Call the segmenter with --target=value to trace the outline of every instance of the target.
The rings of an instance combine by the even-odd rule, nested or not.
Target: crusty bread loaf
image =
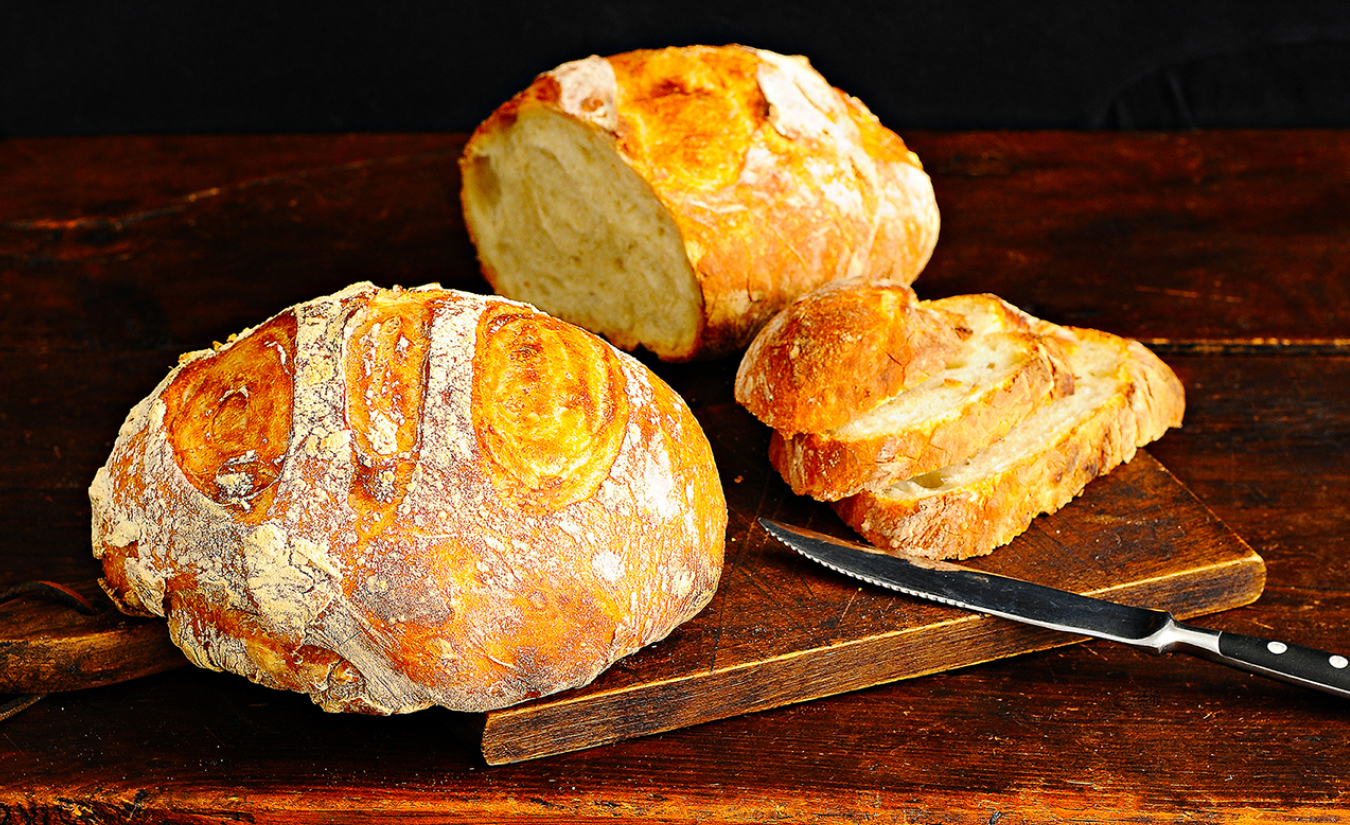
[[[437,704],[460,710],[488,710],[587,683],[618,658],[662,637],[707,604],[720,578],[726,507],[708,442],[683,401],[645,367],[588,333],[516,302],[429,287],[387,290],[360,283],[334,295],[297,305],[212,350],[190,353],[126,419],[109,459],[91,485],[94,554],[102,559],[105,590],[126,612],[167,616],[173,639],[197,665],[239,673],[265,685],[308,693],[326,710],[394,714]]]
[[[874,490],[964,459],[1003,436],[1009,429],[1047,401],[1073,392],[1073,377],[1063,354],[1063,337],[993,294],[955,296],[920,304],[938,317],[952,318],[965,337],[958,350],[948,354],[942,367],[921,383],[901,390],[878,406],[828,430],[787,434],[780,428],[771,437],[770,460],[796,493],[831,502],[868,489]],[[833,373],[833,382],[851,385],[875,368],[840,358],[834,362],[849,369]],[[889,360],[871,358],[890,369]]]
[[[644,346],[666,361],[721,355],[743,347],[770,317],[797,296],[831,280],[857,276],[911,283],[926,263],[936,243],[939,218],[931,183],[913,152],[858,101],[831,87],[804,59],[738,46],[697,46],[588,57],[550,70],[491,115],[472,135],[462,160],[464,215],[486,277],[495,290],[601,334],[624,350]]]
[[[1075,378],[1073,393],[1045,403],[1000,439],[966,459],[888,486],[832,503],[840,517],[873,544],[925,557],[959,559],[986,554],[1023,533],[1037,514],[1054,512],[1080,493],[1088,482],[1133,457],[1137,448],[1160,437],[1168,427],[1181,425],[1185,399],[1181,384],[1171,370],[1140,343],[1095,330],[1066,328],[1077,340],[1067,357]]]
[[[971,334],[956,317],[930,304],[921,304],[907,285],[849,279],[828,284],[799,298],[771,320],[753,340],[740,361],[734,384],[735,399],[779,434],[815,433],[833,429],[874,409],[901,392],[916,387],[940,371],[962,350],[962,341]]]

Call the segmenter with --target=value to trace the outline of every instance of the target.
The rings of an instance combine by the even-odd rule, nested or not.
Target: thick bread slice
[[[1132,458],[1137,448],[1161,436],[1168,427],[1180,425],[1184,408],[1183,388],[1172,371],[1147,349],[1136,342],[1096,330],[1064,328],[1078,339],[1068,356],[1075,378],[1075,392],[1045,405],[997,441],[968,460],[897,483],[876,492],[865,492],[831,504],[843,520],[874,544],[929,558],[966,558],[989,553],[1024,531],[1037,514],[1054,512],[1080,493],[1088,482]]]
[[[735,399],[774,431],[788,435],[829,430],[872,410],[902,391],[917,386],[939,371],[962,349],[962,341],[970,335],[958,316],[919,302],[907,285],[850,279],[826,285],[802,297],[772,319],[751,343],[740,363],[735,382]]]
[[[834,89],[804,59],[738,46],[693,46],[584,58],[544,73],[480,125],[468,142],[461,162],[465,221],[487,279],[496,291],[599,333],[624,350],[642,346],[671,362],[722,355],[744,347],[760,327],[797,296],[835,279],[858,276],[912,283],[935,247],[940,219],[931,184],[917,157],[860,102]]]
[[[960,295],[923,303],[958,319],[969,335],[945,367],[922,383],[896,395],[882,405],[826,432],[788,435],[775,431],[770,442],[770,460],[796,493],[832,502],[866,490],[879,490],[895,482],[961,461],[1002,437],[1008,430],[1047,401],[1073,392],[1073,375],[1064,357],[1064,331],[1025,314],[993,294]]]

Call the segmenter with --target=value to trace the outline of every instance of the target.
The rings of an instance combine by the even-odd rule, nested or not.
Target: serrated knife
[[[888,554],[881,550],[761,517],[760,522],[770,534],[800,554],[828,568],[867,583],[928,600],[1044,628],[1126,644],[1156,653],[1184,652],[1247,671],[1335,695],[1350,697],[1350,658],[1295,644],[1183,624],[1166,611],[1126,605],[948,563]]]

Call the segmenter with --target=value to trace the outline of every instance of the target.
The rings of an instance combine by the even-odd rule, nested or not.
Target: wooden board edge
[[[59,586],[87,598],[86,605],[95,612],[90,615],[43,594],[21,596],[0,604],[0,694],[44,694],[94,688],[144,677],[189,664],[187,658],[171,641],[167,622],[161,618],[127,616],[116,609],[95,580],[87,580]]]
[[[953,609],[950,622],[865,638],[719,670],[692,673],[661,681],[486,713],[481,750],[489,765],[500,765],[546,757],[788,705],[1084,641],[1077,637]],[[1095,591],[1099,597],[1167,609],[1180,618],[1192,618],[1244,606],[1258,599],[1265,585],[1265,562],[1243,542],[1246,552],[1227,562]],[[912,644],[915,633],[924,635],[922,646]]]

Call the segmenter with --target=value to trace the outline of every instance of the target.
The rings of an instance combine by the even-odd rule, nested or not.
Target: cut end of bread
[[[616,154],[607,135],[581,120],[548,108],[531,107],[520,110],[512,127],[476,141],[462,162],[464,212],[486,276],[496,291],[604,336],[621,349],[632,350],[642,344],[664,360],[684,360],[695,355],[702,324],[703,298],[678,227],[649,184]]]
[[[1046,400],[1073,392],[1073,374],[1064,360],[1062,341],[1036,333],[1029,317],[992,295],[967,295],[920,303],[932,318],[944,319],[961,342],[955,350],[929,353],[944,356],[939,369],[917,385],[902,387],[878,406],[823,432],[776,433],[770,451],[770,460],[797,493],[830,502],[957,462],[997,439]],[[844,373],[835,373],[834,382],[848,381]]]
[[[797,297],[825,283],[855,277],[911,284],[930,259],[941,223],[932,184],[915,155],[860,102],[837,91],[803,59],[732,45],[675,47],[576,60],[544,73],[482,123],[467,143],[462,164],[464,218],[488,280],[498,292],[599,333],[624,350],[644,346],[667,362],[717,357],[743,349],[772,316]]]

